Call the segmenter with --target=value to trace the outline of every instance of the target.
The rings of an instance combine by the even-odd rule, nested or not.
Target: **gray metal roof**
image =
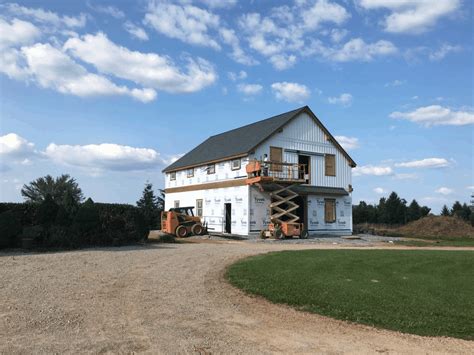
[[[241,127],[216,135],[210,137],[202,143],[187,153],[179,159],[164,169],[163,172],[175,171],[212,162],[223,160],[227,158],[246,155],[262,142],[289,122],[301,112],[306,112],[312,116],[327,135],[332,139],[335,144],[355,167],[355,163],[350,157],[311,111],[307,105],[294,110],[281,114]]]

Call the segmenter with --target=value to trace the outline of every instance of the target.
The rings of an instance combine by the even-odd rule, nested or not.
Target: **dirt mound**
[[[395,230],[398,233],[408,236],[437,237],[474,237],[474,228],[469,224],[461,219],[456,217],[438,216],[428,216],[415,221],[411,222],[404,226],[400,227]]]

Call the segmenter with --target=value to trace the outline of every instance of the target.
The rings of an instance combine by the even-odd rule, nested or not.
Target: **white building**
[[[298,185],[293,190],[299,194],[296,201],[300,207],[297,213],[305,227],[312,234],[328,234],[347,235],[352,233],[352,168],[357,165],[308,107],[304,107],[210,137],[205,141],[163,170],[165,174],[165,209],[176,207],[195,206],[195,214],[203,217],[212,231],[244,235],[257,234],[269,224],[269,213],[270,196],[268,192],[262,191],[257,187],[246,185],[246,164],[252,159],[263,160],[264,154],[268,155],[270,161],[306,164],[307,168],[305,179],[307,183]]]

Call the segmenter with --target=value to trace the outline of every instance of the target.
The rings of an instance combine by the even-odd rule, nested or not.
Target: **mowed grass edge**
[[[474,251],[388,250],[306,250],[276,252],[250,257],[237,262],[227,269],[226,276],[230,283],[246,292],[264,297],[273,302],[287,304],[303,310],[335,318],[398,331],[426,336],[446,336],[474,340]]]

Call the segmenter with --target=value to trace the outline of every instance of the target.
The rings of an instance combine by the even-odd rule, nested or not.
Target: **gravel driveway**
[[[227,284],[223,279],[225,266],[243,256],[283,249],[326,248],[341,247],[332,245],[255,243],[231,241],[201,241],[196,243],[169,244],[99,249],[41,254],[0,253],[0,353],[128,353],[137,352],[160,353],[312,353],[316,352],[333,353],[349,352],[353,353],[382,352],[413,353],[474,353],[474,342],[445,338],[431,338],[402,334],[343,322],[273,304],[258,298],[247,296]]]

